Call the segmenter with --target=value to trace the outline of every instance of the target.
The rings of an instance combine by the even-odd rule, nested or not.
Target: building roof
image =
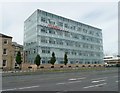
[[[23,48],[23,45],[21,45],[16,42],[12,42],[12,46],[13,44],[16,48],[17,47]]]
[[[89,25],[85,23],[80,22],[75,20],[73,20],[69,18],[65,17],[52,13],[50,13],[50,12],[39,9],[38,9],[32,13],[24,22],[25,22],[36,12],[41,11],[47,13],[49,13],[56,16],[61,17],[65,19],[70,20],[76,23],[79,23],[86,26],[96,29],[102,31],[102,29]]]
[[[1,33],[0,32],[0,37],[11,38],[13,37],[5,35]]]

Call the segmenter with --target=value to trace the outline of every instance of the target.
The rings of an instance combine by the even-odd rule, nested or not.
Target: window
[[[58,40],[55,42],[59,45],[63,45],[63,41],[62,40]]]
[[[42,60],[42,64],[45,64],[45,60]]]
[[[81,31],[81,28],[79,27],[78,26],[77,31]]]
[[[93,31],[89,31],[89,34],[94,35],[94,32]]]
[[[82,32],[87,33],[87,30],[85,29],[82,30],[84,31]]]
[[[33,53],[36,53],[36,50],[34,48]]]
[[[57,35],[61,35],[59,36],[63,35],[62,31],[57,30]]]
[[[55,40],[50,38],[49,41],[50,44],[55,44],[56,43]]]
[[[55,25],[55,22],[52,20],[48,19],[49,23],[53,25]]]
[[[42,53],[45,53],[50,54],[50,50],[48,49],[42,49]]]
[[[43,43],[47,43],[47,39],[45,37],[41,37],[41,42]]]
[[[6,60],[3,60],[3,64],[1,65],[6,66]]]
[[[8,40],[6,38],[4,41],[4,44],[8,44]]]
[[[46,33],[47,33],[47,31],[45,27],[42,27],[41,30],[41,32]]]
[[[55,31],[53,29],[49,29],[49,33],[51,34],[55,34]]]
[[[31,53],[29,50],[29,55]]]
[[[68,32],[66,32],[64,33],[66,37],[70,37],[70,33]]]
[[[82,36],[82,39],[85,40],[87,38],[84,36]]]
[[[68,26],[68,24],[64,24],[65,29],[66,28],[70,28]]]
[[[59,26],[63,27],[63,23],[62,22],[58,22],[58,26]]]
[[[7,54],[7,49],[3,49],[3,54]]]
[[[43,17],[41,17],[41,22],[46,22],[47,23],[46,19]]]

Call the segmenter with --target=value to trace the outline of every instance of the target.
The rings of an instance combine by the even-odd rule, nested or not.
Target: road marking
[[[74,81],[70,82],[67,83],[73,83],[82,82],[80,81]]]
[[[118,83],[120,81],[114,81]]]
[[[87,77],[83,77],[79,78],[75,78],[67,79],[71,81],[82,79],[85,79]]]
[[[109,77],[101,77],[103,78],[100,78],[90,79],[93,80],[105,79]]]
[[[17,88],[12,88],[14,89],[6,89],[1,91],[8,91],[13,90],[17,90]]]
[[[85,87],[82,88],[87,88],[96,87],[107,84],[108,83],[101,83],[103,84],[93,85]]]
[[[34,88],[39,87],[40,86],[29,86],[31,87],[27,87],[17,88],[19,89],[23,89]]]
[[[78,79],[69,79],[71,81],[76,80]]]
[[[55,84],[57,85],[61,85],[66,84],[75,83],[82,82],[80,81],[70,81],[72,82],[60,83]]]
[[[27,87],[23,87],[19,88],[7,89],[2,90],[2,91],[6,91],[17,90],[22,89],[20,90],[25,89],[32,88],[41,87],[39,86],[31,86]]]
[[[96,81],[92,81],[92,83],[97,83],[103,81],[107,81],[105,80],[98,80]]]

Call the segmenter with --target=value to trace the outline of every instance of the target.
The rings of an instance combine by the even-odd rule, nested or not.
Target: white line
[[[94,86],[99,86],[107,84],[108,83],[105,83],[96,85]]]
[[[80,81],[75,81],[71,82],[67,82],[69,83],[73,83],[82,82]]]
[[[70,81],[74,80],[85,79],[87,77],[83,77],[79,78],[72,78],[67,80],[72,80]]]
[[[108,83],[102,83],[104,84],[93,85],[85,87],[82,88],[87,88],[96,87],[107,84]]]
[[[80,81],[73,81],[71,82],[62,83],[58,83],[55,85],[59,85],[72,83],[82,82]]]
[[[31,87],[27,87],[17,88],[19,89],[23,89],[34,88],[39,87],[40,86],[29,86]]]
[[[104,78],[100,78],[90,79],[93,80],[105,79],[109,77],[102,77]]]
[[[16,90],[18,88],[14,88],[12,89],[5,89],[1,91],[5,91]]]
[[[99,80],[97,81],[92,81],[92,83],[97,83],[103,81],[107,81],[105,80]]]
[[[19,88],[7,89],[1,90],[4,91],[8,91],[12,90],[25,89],[38,87],[40,86],[31,86],[29,87],[23,87]]]
[[[85,88],[90,88],[95,86],[88,86],[86,87],[82,87]]]
[[[118,83],[120,81],[114,81]]]
[[[78,79],[69,79],[71,81],[76,80]]]

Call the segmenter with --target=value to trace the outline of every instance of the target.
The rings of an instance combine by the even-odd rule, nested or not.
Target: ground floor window
[[[6,66],[6,60],[3,60],[3,64],[1,65]]]

